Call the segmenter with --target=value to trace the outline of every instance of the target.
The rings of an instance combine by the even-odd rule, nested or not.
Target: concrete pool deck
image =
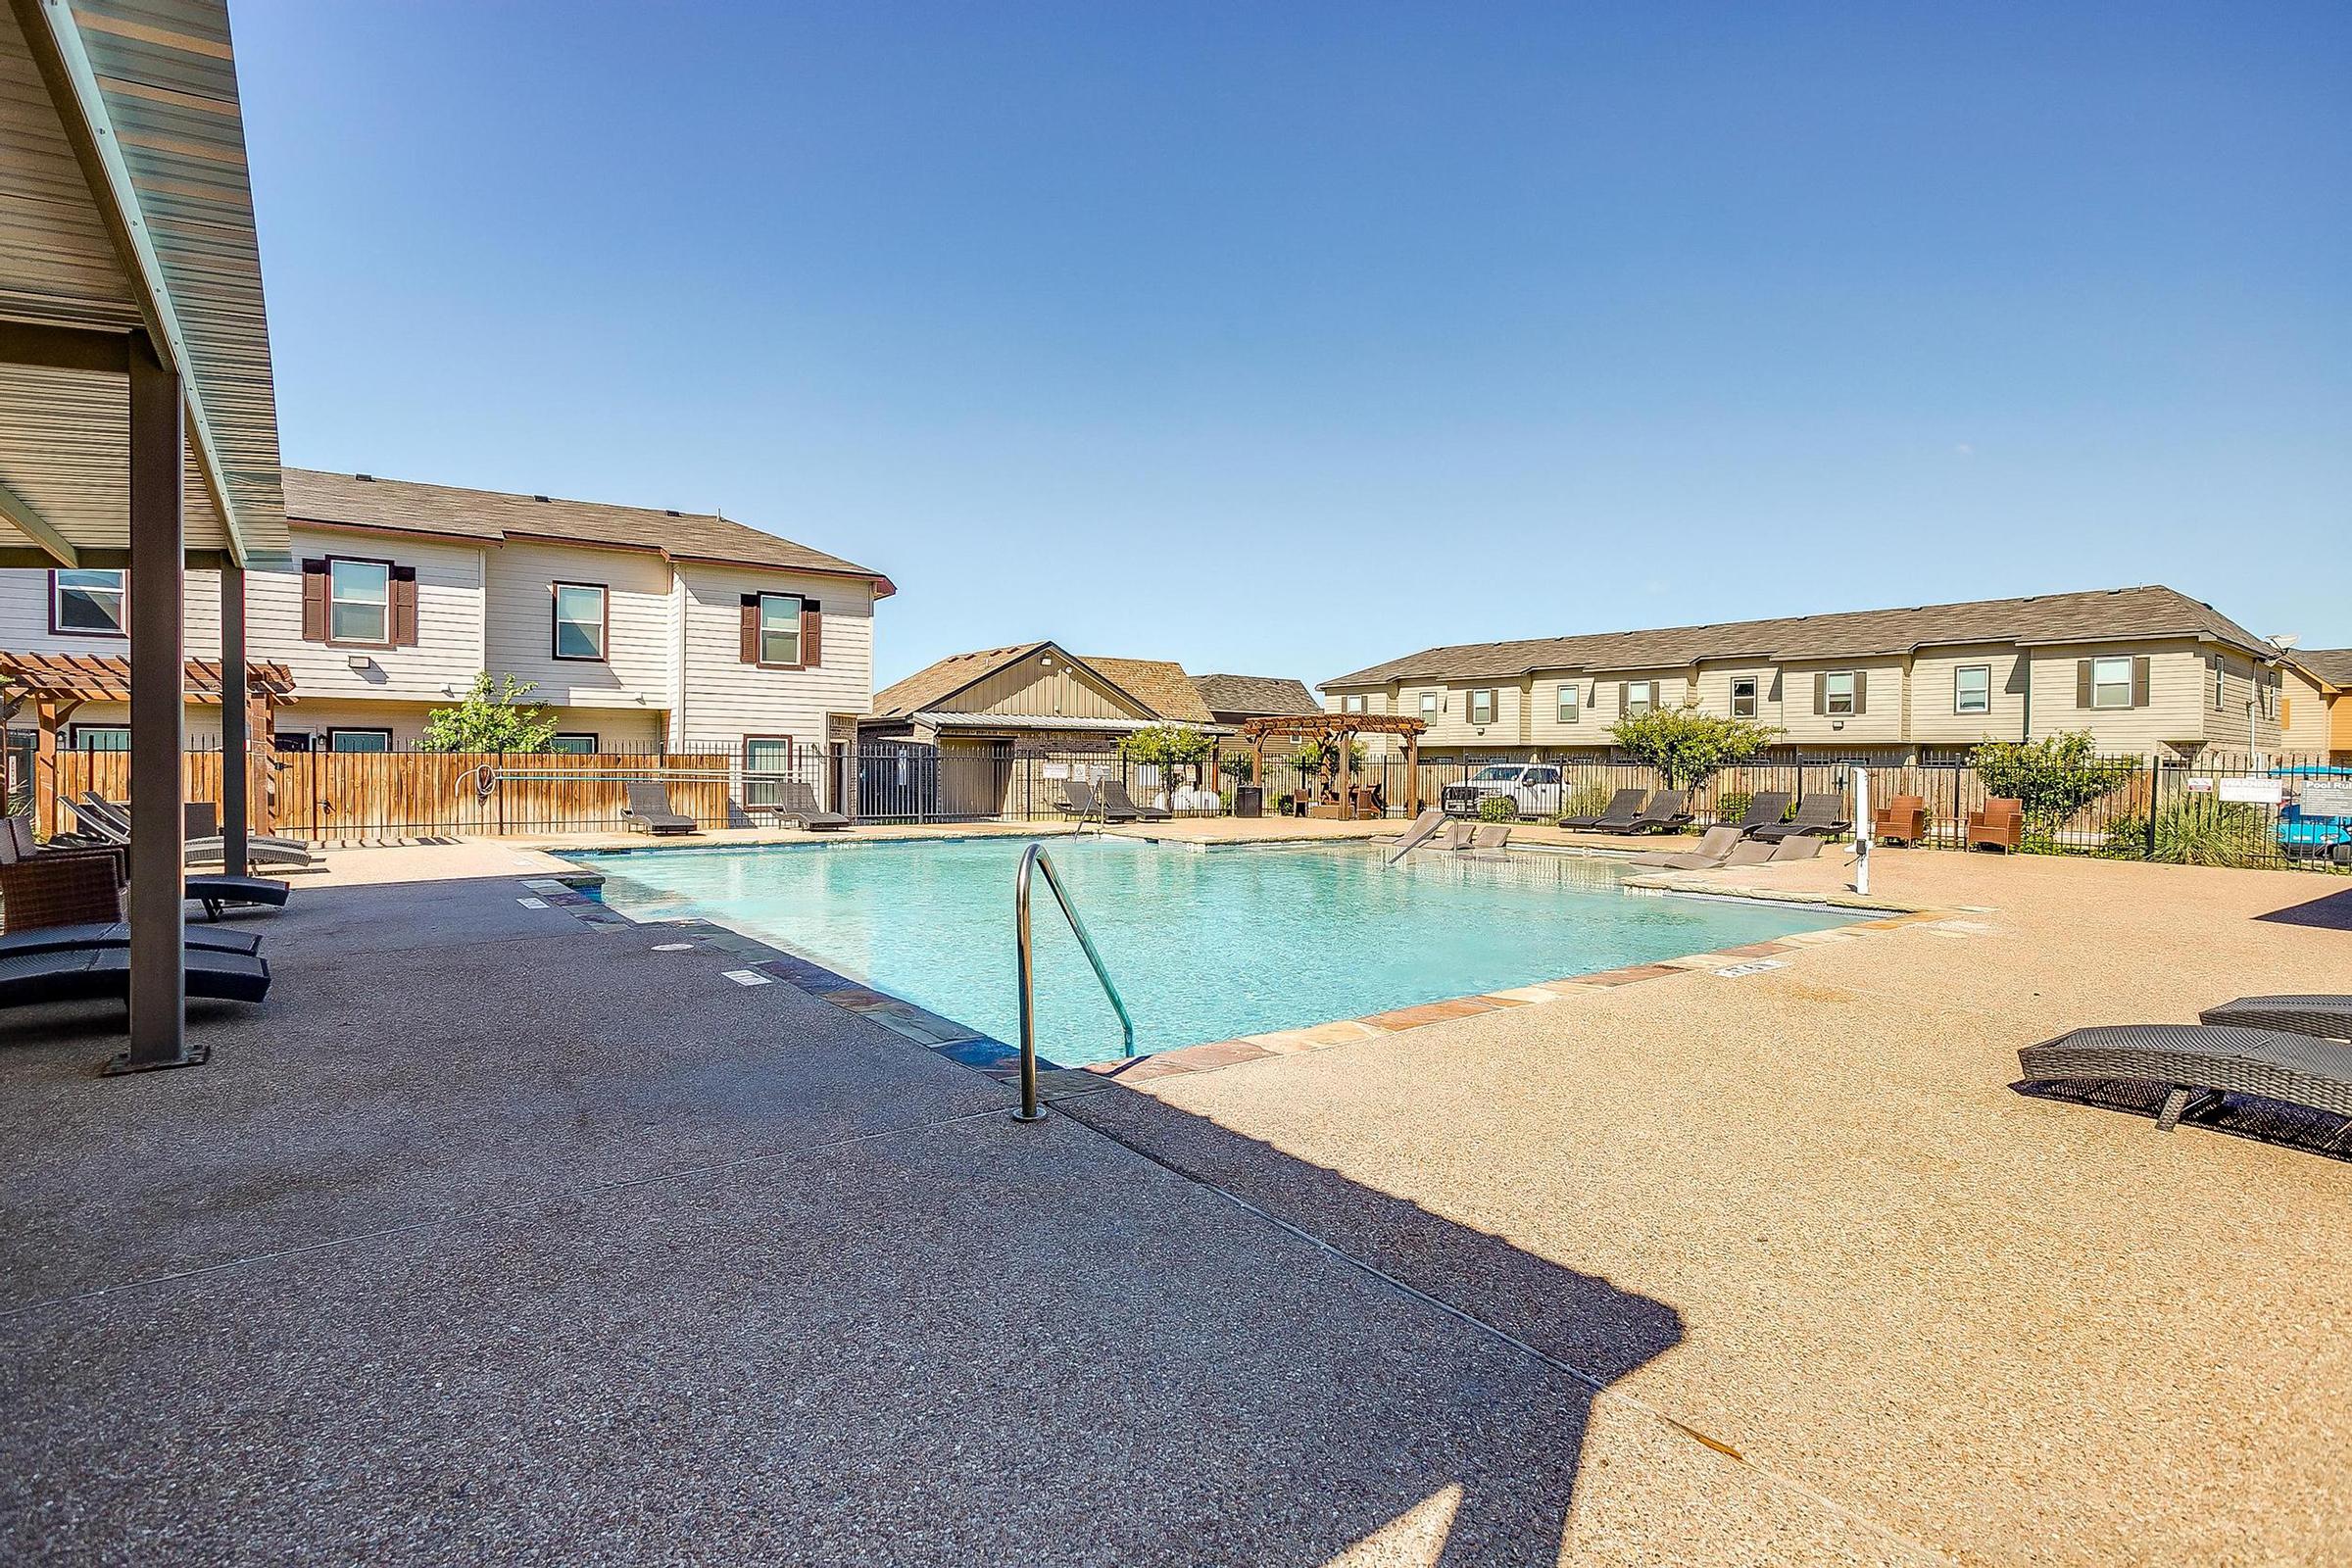
[[[279,987],[263,1008],[203,1014],[214,1062],[197,1071],[100,1081],[104,1010],[13,1012],[0,1055],[0,1258],[1,1540],[17,1560],[790,1561],[1257,1564],[2325,1561],[2341,1546],[2352,1466],[2342,1259],[2352,1225],[2352,1163],[2012,1092],[2016,1047],[2081,1021],[2174,1015],[2244,990],[2341,988],[2352,969],[2352,884],[2313,876],[1885,853],[1880,888],[1955,915],[1802,948],[1784,968],[1724,979],[1702,968],[1324,1050],[1067,1097],[1040,1127],[1011,1126],[1004,1088],[787,984],[733,985],[724,953],[519,902],[555,861],[507,842],[341,852],[266,931]],[[1770,892],[1826,893],[1844,872],[1833,859],[1744,875]]]

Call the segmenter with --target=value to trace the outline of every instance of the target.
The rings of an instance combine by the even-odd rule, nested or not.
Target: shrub
[[[536,753],[548,747],[560,722],[553,710],[527,703],[536,683],[518,681],[513,674],[503,674],[495,688],[488,670],[477,673],[460,706],[430,710],[416,746],[420,751],[478,753],[498,752]]]
[[[1509,796],[1495,795],[1483,798],[1478,805],[1477,814],[1482,821],[1493,822],[1514,821],[1519,815],[1515,800]]]
[[[1743,817],[1752,802],[1752,793],[1740,791],[1727,791],[1718,796],[1715,810],[1717,821],[1736,821]]]
[[[1723,767],[1749,760],[1769,746],[1781,731],[1757,721],[1710,714],[1693,704],[1677,709],[1655,708],[1649,712],[1618,720],[1609,730],[1616,743],[1633,760],[1654,766],[1669,788],[1690,788],[1702,783]]]
[[[2033,853],[2054,853],[2058,848],[2055,832],[2084,808],[2121,787],[2139,770],[2133,760],[2098,757],[2093,750],[2093,738],[2086,732],[2072,732],[2033,742],[1987,742],[1977,747],[1971,760],[1989,796],[2020,799],[2027,827],[2024,848]]]
[[[2242,803],[2222,802],[2200,794],[2170,801],[2155,813],[2152,853],[2148,818],[2142,816],[2120,821],[2109,833],[2103,853],[2115,858],[2145,858],[2168,863],[2243,868],[2268,862],[2275,851],[2266,814],[2258,808]]]
[[[1559,815],[1562,820],[1573,817],[1597,815],[1604,810],[1613,793],[1606,784],[1592,783],[1574,787],[1565,794]]]

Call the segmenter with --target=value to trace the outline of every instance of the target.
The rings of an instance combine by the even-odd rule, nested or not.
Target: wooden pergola
[[[130,703],[133,664],[126,657],[0,653],[0,724],[28,710],[36,723],[33,785],[36,830],[45,837],[59,831],[58,755],[65,724],[76,710],[89,702]],[[274,710],[295,701],[293,675],[283,663],[248,662],[242,710],[247,719],[243,732],[258,741],[259,756],[267,757],[271,749]],[[216,662],[185,661],[182,702],[217,707],[223,703],[222,665]],[[251,797],[261,803],[255,827],[266,834],[271,825],[266,789]]]
[[[1426,726],[1420,718],[1399,715],[1357,713],[1308,713],[1273,715],[1244,720],[1238,728],[1251,748],[1251,782],[1262,785],[1264,747],[1268,740],[1277,737],[1315,741],[1335,747],[1338,759],[1336,800],[1325,800],[1322,776],[1314,781],[1315,798],[1305,813],[1319,818],[1349,819],[1376,817],[1383,813],[1353,787],[1351,742],[1360,733],[1398,735],[1405,737],[1408,779],[1408,814],[1420,812],[1418,741]]]

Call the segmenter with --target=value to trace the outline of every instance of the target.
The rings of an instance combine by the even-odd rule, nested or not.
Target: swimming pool
[[[1621,889],[1622,864],[1607,858],[1538,854],[1480,858],[1422,853],[1392,868],[1370,846],[1198,848],[1114,837],[1054,837],[1049,852],[1134,1014],[1140,1053],[1327,1021],[1821,929],[1856,918],[1829,910],[1738,901],[1639,895]],[[943,841],[689,849],[570,855],[604,874],[603,900],[633,919],[709,918],[1007,1042],[1018,1040],[1012,916],[1016,868],[1029,838],[1003,837]],[[1034,902],[1040,1053],[1067,1065],[1119,1055],[1119,1025],[1047,891],[1040,886]]]

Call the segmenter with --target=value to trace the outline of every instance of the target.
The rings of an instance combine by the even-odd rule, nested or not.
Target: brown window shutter
[[[1817,671],[1814,678],[1814,690],[1812,710],[1815,715],[1823,715],[1827,713],[1828,678],[1828,671]]]
[[[804,668],[815,668],[821,663],[821,608],[817,601],[804,599],[800,624],[801,636],[800,641],[801,662]]]
[[[302,601],[301,637],[304,641],[324,643],[328,634],[328,563],[321,559],[305,559],[302,564]]]
[[[2133,657],[2132,668],[2132,702],[2134,708],[2149,707],[2151,683],[2151,662],[2148,656]]]
[[[1629,691],[1630,683],[1621,681],[1618,686],[1618,708],[1621,717],[1626,714],[1629,704]]]
[[[2077,674],[2077,708],[2087,710],[2093,706],[2093,662],[2088,659],[2078,660]]]
[[[413,647],[418,643],[416,569],[413,566],[393,565],[390,574],[390,643],[396,647]]]
[[[756,594],[744,594],[741,598],[740,626],[740,662],[757,664],[760,661],[760,596]]]
[[[1856,670],[1854,674],[1854,689],[1853,713],[1858,716],[1867,713],[1867,671]]]

